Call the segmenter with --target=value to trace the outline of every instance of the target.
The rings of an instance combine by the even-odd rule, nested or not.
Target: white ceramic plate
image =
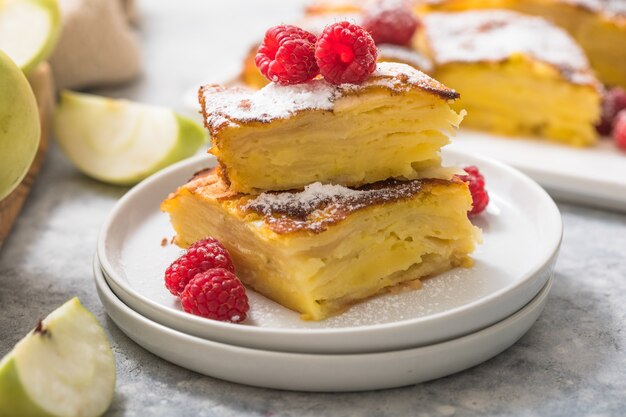
[[[449,375],[474,366],[493,357],[508,348],[527,332],[543,310],[552,282],[551,278],[538,295],[521,310],[497,324],[467,336],[431,346],[377,353],[333,355],[276,352],[239,347],[198,338],[166,327],[148,319],[124,304],[109,288],[96,262],[94,272],[99,296],[108,314],[122,331],[144,348],[170,362],[202,374],[234,382],[262,387],[300,391],[360,391],[390,388],[414,384]]]
[[[475,266],[469,269],[457,269],[425,281],[421,290],[381,296],[359,304],[341,315],[319,322],[300,321],[298,314],[250,291],[251,311],[245,325],[218,322],[187,314],[181,310],[178,300],[165,289],[163,279],[164,270],[180,254],[180,248],[171,245],[161,246],[163,238],[169,240],[174,234],[167,216],[159,211],[159,203],[196,171],[214,163],[209,157],[196,157],[173,166],[142,182],[121,199],[106,221],[100,234],[97,254],[112,289],[126,304],[150,319],[183,332],[208,339],[241,346],[280,351],[312,353],[348,353],[384,351],[430,344],[469,334],[499,321],[515,312],[531,300],[545,284],[553,269],[560,243],[562,229],[560,215],[554,203],[539,186],[522,174],[498,162],[447,149],[443,156],[447,164],[477,164],[486,176],[492,199],[488,211],[476,221],[484,231],[484,242],[475,253]]]
[[[455,141],[455,146],[463,150],[475,152],[495,158],[516,167],[545,187],[554,197],[574,202],[626,211],[626,153],[618,150],[609,139],[603,140],[598,146],[591,148],[573,148],[536,139],[515,139],[462,129]]]

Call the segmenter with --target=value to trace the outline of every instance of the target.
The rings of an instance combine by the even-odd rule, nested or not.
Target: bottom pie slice
[[[411,287],[419,286],[421,278],[430,277],[455,267],[472,265],[469,256],[480,237],[480,232],[467,218],[472,202],[467,184],[459,180],[421,179],[407,181],[387,180],[355,188],[317,183],[309,185],[302,191],[267,192],[256,196],[237,193],[230,190],[215,168],[199,173],[165,200],[161,208],[170,215],[179,246],[186,247],[208,235],[218,239],[230,252],[238,275],[246,285],[286,307],[301,313],[303,320],[320,320],[341,312],[353,304],[404,284]]]

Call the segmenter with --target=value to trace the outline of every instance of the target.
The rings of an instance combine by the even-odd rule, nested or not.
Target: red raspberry
[[[473,209],[467,214],[471,217],[475,216],[483,212],[489,203],[489,196],[485,188],[485,179],[476,166],[469,166],[464,169],[467,174],[458,176],[463,181],[467,182],[472,196],[473,204]]]
[[[409,45],[416,30],[419,25],[419,21],[408,4],[404,1],[400,2],[388,2],[384,1],[374,4],[376,5],[367,11],[363,19],[362,26],[369,31],[377,45],[382,43],[401,45]]]
[[[315,46],[316,38],[313,34],[291,25],[274,26],[267,30],[263,43],[261,44],[255,57],[255,64],[267,79],[282,85],[296,84],[305,82],[313,78],[320,72],[315,59]]]
[[[177,296],[181,294],[190,280],[197,274],[213,268],[224,268],[234,273],[234,267],[228,251],[214,238],[209,237],[195,243],[189,247],[186,253],[182,255],[169,266],[165,273],[165,283],[166,287],[172,294]]]
[[[236,323],[244,321],[249,310],[248,300],[243,283],[231,272],[222,268],[215,268],[198,274],[189,282],[180,297],[182,306],[186,312],[211,319]]]
[[[613,131],[613,137],[616,145],[620,150],[626,151],[626,110],[622,110],[616,115],[615,119]]]
[[[617,114],[622,110],[626,109],[626,90],[619,87],[616,87],[606,92],[603,97],[601,119],[599,123],[596,127],[599,133],[603,135],[610,135],[614,125]]]
[[[319,37],[315,47],[315,56],[321,73],[329,83],[338,84],[346,83],[361,84],[376,68],[377,48],[370,34],[361,27],[344,21],[327,26]]]

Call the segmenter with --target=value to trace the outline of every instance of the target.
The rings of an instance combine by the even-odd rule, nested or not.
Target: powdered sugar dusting
[[[225,124],[237,124],[236,122],[249,122],[253,121],[268,122],[274,119],[281,119],[286,118],[299,111],[310,109],[331,110],[338,91],[329,87],[329,83],[321,79],[316,79],[304,84],[285,86],[271,83],[256,92],[242,88],[235,88],[225,89],[219,86],[209,86],[203,87],[202,92],[204,99],[203,108],[207,116],[206,120],[208,125],[215,127],[219,127]]]
[[[317,182],[305,187],[304,191],[296,193],[282,192],[284,193],[264,193],[247,203],[245,208],[254,210],[262,213],[267,216],[277,213],[296,213],[300,215],[304,215],[318,209],[321,205],[342,200],[355,199],[361,196],[366,191],[357,191],[344,186],[331,184],[324,184]]]
[[[345,96],[374,87],[383,87],[395,92],[403,92],[413,89],[421,89],[448,99],[457,98],[457,93],[409,65],[399,63],[383,62],[377,64],[377,71],[361,85],[348,84],[334,85],[321,78],[315,79],[306,83],[284,86],[272,83],[257,91],[241,88],[225,88],[215,85],[205,86],[200,89],[200,98],[207,127],[212,130],[218,130],[226,126],[234,126],[253,121],[265,123],[278,119],[286,119],[299,112],[307,110],[332,110],[336,101]]]
[[[524,54],[557,67],[571,82],[582,84],[596,84],[595,78],[592,74],[585,54],[575,41],[563,30],[541,18],[528,16],[501,10],[487,10],[456,13],[434,13],[424,17],[425,30],[436,64],[460,62],[502,61],[516,54]]]
[[[414,67],[406,64],[395,62],[379,62],[376,69],[369,81],[370,85],[383,86],[391,90],[398,91],[408,91],[411,87],[415,87],[430,91],[439,90],[445,90],[449,92],[454,92]]]
[[[421,191],[425,180],[414,180],[408,181],[389,180],[371,184],[356,188],[350,188],[343,186],[316,182],[307,186],[303,191],[267,192],[247,201],[241,208],[244,212],[256,212],[264,216],[264,220],[276,233],[289,233],[299,230],[306,230],[317,233],[324,231],[330,225],[345,219],[350,213],[375,204],[382,204],[389,202],[412,197]],[[433,179],[425,181],[438,181]]]

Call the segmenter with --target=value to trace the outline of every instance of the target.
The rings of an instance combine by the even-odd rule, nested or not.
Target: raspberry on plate
[[[378,1],[374,6],[367,10],[362,22],[362,26],[369,32],[377,45],[386,43],[404,46],[409,45],[415,31],[419,25],[419,22],[410,6],[404,1],[391,2],[385,1]]]
[[[467,174],[458,176],[463,181],[467,182],[472,196],[473,206],[472,210],[467,214],[471,217],[475,216],[483,212],[489,203],[489,195],[485,188],[485,181],[484,177],[476,166],[469,166],[464,169]]]
[[[326,80],[333,84],[349,83],[354,84],[360,84],[376,69],[377,49],[373,39],[369,33],[361,27],[344,21],[327,26],[318,38],[315,48],[315,56],[320,72]]]
[[[616,145],[621,151],[626,151],[626,110],[621,110],[615,118],[613,129],[613,137]]]
[[[169,266],[165,273],[165,283],[166,287],[172,294],[177,296],[181,294],[190,280],[197,274],[215,268],[223,268],[234,273],[234,266],[227,250],[214,238],[209,237],[195,243],[189,247],[186,253],[182,255]]]
[[[316,39],[315,35],[295,26],[287,25],[281,25],[268,29],[255,57],[255,64],[267,79],[282,85],[296,84],[305,82],[315,77],[319,72],[315,57],[315,45]]]
[[[243,284],[232,272],[222,268],[215,268],[198,274],[189,282],[180,297],[182,306],[186,312],[211,319],[236,323],[244,321],[249,310],[248,299]]]
[[[616,87],[606,92],[603,97],[601,119],[599,123],[596,127],[599,133],[603,135],[610,135],[616,122],[616,117],[618,113],[626,108],[626,90],[620,87]]]

